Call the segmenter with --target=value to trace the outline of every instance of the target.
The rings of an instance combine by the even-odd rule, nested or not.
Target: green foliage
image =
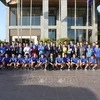
[[[50,38],[42,38],[38,41],[41,42],[39,41],[48,42],[54,41]]]
[[[57,44],[62,43],[63,43],[65,40],[68,44],[70,40],[69,38],[61,38],[57,40],[56,41]]]
[[[2,43],[1,39],[0,41],[0,45]]]

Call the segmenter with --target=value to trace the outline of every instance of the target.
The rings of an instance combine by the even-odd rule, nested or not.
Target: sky
[[[5,35],[6,31],[5,33],[6,29],[6,8],[0,0],[0,40],[4,40],[5,39]]]
[[[6,8],[4,4],[0,1],[0,40],[4,40],[6,36],[5,37],[6,31]],[[98,9],[99,12],[100,10],[100,6],[96,9]]]

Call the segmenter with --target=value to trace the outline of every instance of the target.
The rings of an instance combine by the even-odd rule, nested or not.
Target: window
[[[54,29],[49,29],[49,30],[48,34],[49,38],[53,39],[55,42],[56,38],[56,30]]]
[[[52,26],[56,25],[56,20],[55,16],[49,16],[49,25]]]
[[[17,24],[17,9],[13,7],[14,8],[10,8],[10,26],[16,26]]]

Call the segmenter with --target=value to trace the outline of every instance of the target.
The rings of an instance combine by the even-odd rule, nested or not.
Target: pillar
[[[49,16],[48,18],[49,12],[49,0],[43,0],[42,3],[42,13],[43,13],[41,17],[41,38],[47,38],[48,36],[48,20]]]
[[[68,37],[67,36],[67,0],[61,0],[61,33],[60,33],[62,38]]]
[[[10,15],[9,12],[10,14],[9,10],[10,12],[9,7],[6,7],[6,42],[10,42],[10,38],[9,29],[9,17]]]

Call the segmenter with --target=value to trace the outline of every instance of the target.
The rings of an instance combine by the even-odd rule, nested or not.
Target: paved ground
[[[68,72],[67,70],[63,71],[44,71],[40,70],[34,71],[0,71],[0,100],[100,100],[100,68],[99,70],[93,71],[72,71]]]

